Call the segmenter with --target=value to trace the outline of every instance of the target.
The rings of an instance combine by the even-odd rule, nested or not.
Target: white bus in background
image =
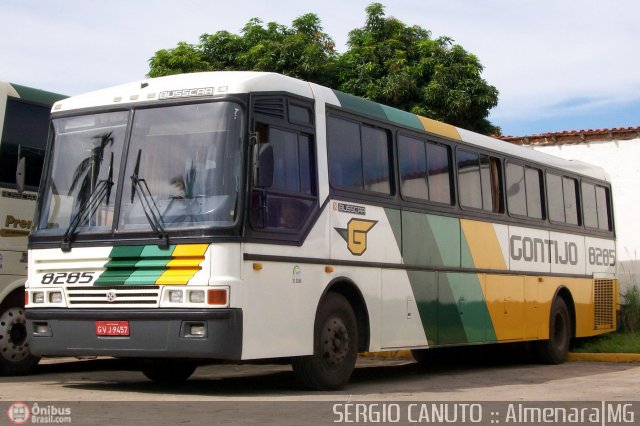
[[[24,309],[24,284],[27,273],[27,238],[32,224],[47,139],[50,110],[54,102],[64,98],[62,95],[0,81],[0,375],[29,373],[35,366],[40,358],[31,355],[26,336]]]

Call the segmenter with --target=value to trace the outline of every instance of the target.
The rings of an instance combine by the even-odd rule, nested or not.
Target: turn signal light
[[[227,305],[227,289],[209,289],[208,292],[207,303],[210,305]]]

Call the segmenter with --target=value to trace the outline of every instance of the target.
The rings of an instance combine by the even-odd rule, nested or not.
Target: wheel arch
[[[358,351],[360,352],[369,350],[370,336],[370,319],[368,309],[364,298],[359,288],[351,279],[344,277],[339,277],[334,279],[328,284],[319,300],[317,310],[323,302],[323,301],[329,293],[338,293],[347,299],[354,311],[357,320],[358,340]]]
[[[25,288],[26,276],[25,278],[21,278],[10,283],[5,287],[0,290],[0,306],[2,306],[9,298],[14,297],[19,293],[23,293]],[[21,300],[25,300],[23,295]]]
[[[568,308],[571,321],[571,337],[574,338],[576,337],[576,332],[577,322],[575,304],[572,294],[568,287],[561,285],[556,290],[550,306],[553,305],[553,301],[558,297],[562,298]]]

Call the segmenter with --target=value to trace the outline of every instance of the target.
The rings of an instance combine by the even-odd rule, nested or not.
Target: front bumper
[[[242,353],[242,309],[93,309],[41,308],[31,308],[26,310],[28,336],[31,352],[36,355],[55,356],[167,357],[240,360]],[[96,335],[96,320],[112,321],[121,320],[129,321],[130,335],[125,337],[105,337]],[[188,332],[190,325],[195,323],[206,325],[206,334],[202,337],[190,336]],[[36,333],[36,326],[48,325],[48,333]]]

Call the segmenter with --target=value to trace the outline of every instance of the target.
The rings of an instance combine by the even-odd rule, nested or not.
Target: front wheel
[[[536,342],[537,355],[541,362],[548,364],[560,364],[565,361],[569,350],[572,331],[572,324],[566,302],[560,297],[556,297],[551,308],[549,324],[549,339],[547,340]]]
[[[292,364],[296,376],[308,388],[319,390],[334,390],[341,389],[348,381],[354,369],[357,356],[357,336],[356,317],[350,304],[342,295],[335,293],[329,293],[319,308],[317,313],[314,330],[314,354],[309,356],[294,358]]]
[[[169,384],[176,384],[184,382],[193,374],[197,367],[196,361],[176,359],[153,359],[141,361],[140,369],[145,376],[156,383]]]
[[[35,370],[40,358],[31,354],[27,337],[28,333],[23,302],[21,297],[22,293],[16,293],[5,300],[5,301],[0,307],[0,374],[5,375],[23,375],[31,373]]]

